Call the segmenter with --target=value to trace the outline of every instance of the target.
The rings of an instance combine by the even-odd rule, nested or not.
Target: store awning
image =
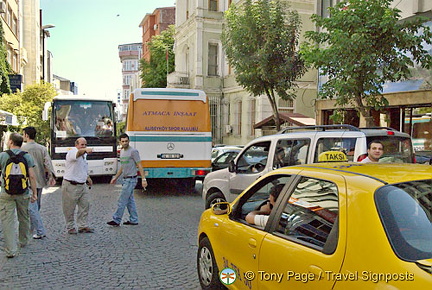
[[[314,125],[316,124],[316,120],[314,119],[298,113],[293,113],[279,112],[279,116],[280,122],[281,125],[286,123],[290,126],[297,126]],[[270,127],[275,126],[275,122],[272,114],[271,116],[270,116],[255,124],[254,125],[254,129],[261,129],[264,127]]]

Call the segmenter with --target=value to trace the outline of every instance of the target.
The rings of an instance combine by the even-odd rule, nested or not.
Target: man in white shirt
[[[78,205],[77,218],[78,233],[92,233],[95,231],[88,226],[88,215],[90,206],[89,195],[89,188],[92,184],[92,180],[88,174],[88,166],[86,158],[87,155],[93,152],[92,148],[87,148],[87,143],[86,139],[81,137],[75,141],[75,147],[69,150],[66,156],[65,173],[62,184],[62,198],[63,212],[65,217],[67,230],[69,234],[77,234],[74,221],[75,209]]]
[[[362,163],[377,163],[383,154],[384,147],[382,143],[380,141],[374,140],[370,142],[367,151],[367,157],[360,162]]]
[[[259,206],[258,209],[248,213],[245,219],[249,224],[253,224],[258,226],[265,227],[272,209],[281,191],[285,184],[277,184],[271,188],[269,195],[269,199],[264,203]]]

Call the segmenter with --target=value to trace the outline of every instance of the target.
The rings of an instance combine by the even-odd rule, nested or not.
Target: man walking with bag
[[[118,207],[113,216],[113,220],[106,223],[112,226],[119,226],[121,223],[125,208],[127,207],[130,216],[129,221],[125,221],[124,225],[138,225],[138,216],[133,193],[137,182],[137,166],[142,178],[142,184],[143,188],[147,187],[147,183],[139,154],[139,151],[129,146],[129,136],[124,133],[119,137],[122,148],[120,152],[120,160],[121,166],[119,170],[109,183],[114,184],[117,180],[122,174],[122,190],[118,202]]]
[[[29,202],[37,202],[37,188],[36,177],[34,171],[34,161],[30,154],[26,153],[20,149],[23,142],[23,137],[17,133],[12,133],[7,142],[8,147],[10,150],[0,153],[0,166],[2,173],[2,185],[0,193],[0,218],[3,226],[4,244],[4,248],[7,258],[12,258],[19,254],[19,247],[23,247],[27,245],[30,233]],[[16,216],[18,219],[18,240],[17,242],[16,223]],[[32,191],[31,197],[28,185],[29,179]],[[15,183],[19,177],[22,179]],[[16,173],[21,170],[20,174]],[[14,159],[17,163],[13,162]]]

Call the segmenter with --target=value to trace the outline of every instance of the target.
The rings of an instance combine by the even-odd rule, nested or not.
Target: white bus
[[[87,146],[93,148],[93,153],[87,155],[89,175],[92,176],[115,175],[117,168],[117,146],[115,115],[115,104],[112,100],[105,98],[98,98],[86,96],[70,95],[56,96],[52,102],[46,102],[43,117],[44,121],[50,119],[50,151],[56,178],[63,177],[65,170],[65,157],[68,150],[75,146],[74,141],[80,137],[85,137],[87,141]]]

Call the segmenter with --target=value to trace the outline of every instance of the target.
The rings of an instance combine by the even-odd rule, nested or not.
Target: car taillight
[[[387,135],[395,135],[395,132],[391,131],[387,131]]]
[[[203,176],[207,175],[210,171],[206,170],[195,170],[194,173],[195,176]]]
[[[361,155],[357,158],[357,162],[361,162],[363,160],[367,157],[367,154],[363,154]]]

